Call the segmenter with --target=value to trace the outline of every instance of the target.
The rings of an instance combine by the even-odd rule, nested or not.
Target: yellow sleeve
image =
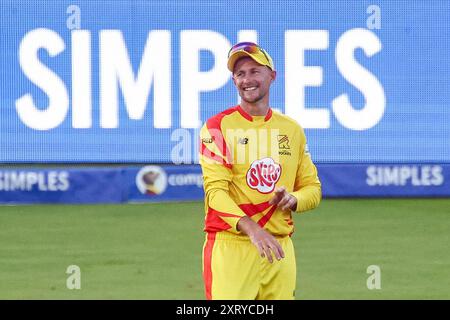
[[[300,148],[299,165],[298,165],[296,178],[294,186],[294,191],[290,193],[297,198],[297,205],[296,212],[302,212],[316,208],[320,203],[322,195],[321,186],[316,167],[312,161],[306,142],[306,138],[302,129],[300,135],[301,144]]]
[[[201,130],[200,135],[200,151],[199,160],[202,170],[204,183],[206,218],[206,228],[212,228],[222,230],[226,230],[235,233],[240,233],[236,228],[239,219],[246,215],[229,195],[229,185],[232,179],[232,165],[223,157],[219,147],[215,143],[215,139],[211,135],[205,125]]]

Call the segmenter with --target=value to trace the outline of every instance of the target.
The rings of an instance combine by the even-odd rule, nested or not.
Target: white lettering
[[[59,54],[65,50],[65,45],[63,39],[55,32],[49,29],[39,28],[31,31],[26,34],[20,44],[19,49],[19,60],[21,68],[27,78],[46,93],[49,99],[49,104],[45,110],[41,110],[37,108],[33,100],[32,96],[28,93],[16,100],[16,109],[20,119],[27,126],[36,130],[47,130],[52,129],[60,125],[64,120],[69,108],[69,100],[67,91],[64,82],[54,73],[39,61],[38,54],[38,50],[42,48],[47,50],[48,54],[53,57]]]
[[[367,167],[366,174],[367,175],[366,180],[367,185],[372,186],[388,186],[392,185],[399,186],[404,186],[409,184],[412,186],[438,186],[444,184],[444,177],[442,173],[442,167],[437,165],[432,166],[428,165],[416,166],[371,166]]]
[[[376,167],[374,166],[369,166],[366,171],[367,176],[366,181],[367,185],[371,186],[375,186],[377,184],[377,180]]]
[[[304,55],[306,50],[324,50],[328,48],[329,34],[327,30],[287,30],[285,33],[285,113],[299,122],[305,128],[330,128],[329,110],[321,108],[305,108],[305,88],[309,86],[317,87],[322,85],[323,80],[322,75],[322,68],[317,66],[305,66],[305,59]]]
[[[69,173],[66,171],[61,171],[58,176],[60,184],[59,186],[59,190],[62,191],[66,191],[68,190],[70,186],[69,179]]]
[[[153,30],[148,33],[140,62],[136,64],[131,61],[126,43],[120,30],[99,30],[99,116],[100,128],[119,128],[120,91],[123,96],[126,113],[131,120],[143,120],[151,91],[153,95],[153,128],[172,128],[172,63],[171,30]],[[226,67],[228,51],[231,45],[226,36],[211,30],[181,30],[180,35],[180,124],[182,128],[200,128],[201,94],[219,89],[230,80],[230,73]],[[60,126],[67,117],[70,102],[66,86],[62,79],[39,60],[38,51],[44,48],[52,58],[66,50],[64,40],[55,32],[49,29],[39,28],[26,33],[19,47],[19,62],[25,76],[48,96],[48,104],[45,108],[37,104],[29,92],[15,101],[19,118],[27,126],[36,130],[49,130]],[[369,58],[380,51],[382,46],[376,34],[367,29],[357,28],[345,32],[337,42],[335,56],[337,67],[342,76],[364,95],[365,103],[360,109],[351,104],[348,95],[344,93],[332,100],[332,109],[339,123],[352,130],[367,130],[379,123],[384,114],[386,100],[383,88],[376,77],[356,61],[354,53],[360,47]],[[329,32],[325,30],[285,30],[285,113],[300,122],[304,128],[330,128],[330,110],[324,106],[306,107],[306,87],[320,87],[323,82],[323,71],[321,66],[305,66],[305,56],[307,50],[327,50],[329,46]],[[93,124],[93,76],[91,31],[80,29],[80,9],[71,5],[67,11],[73,14],[66,21],[71,30],[71,120],[72,128],[79,129],[91,128]],[[210,70],[205,71],[200,69],[200,54],[204,51],[211,52],[214,62]],[[257,30],[238,30],[238,41],[258,41]],[[433,175],[430,171],[430,180]]]
[[[442,167],[440,166],[432,166],[431,171],[431,173],[432,177],[430,182],[432,186],[433,185],[438,186],[443,184],[444,182],[444,178],[442,172]]]
[[[37,174],[38,178],[38,190],[41,191],[47,191],[46,177],[45,177],[43,173],[39,173]]]
[[[26,183],[26,177],[24,173],[25,172],[11,172],[10,177],[10,182],[8,187],[11,191],[18,190],[16,189],[20,190],[25,189]]]
[[[171,43],[170,30],[155,30],[149,33],[139,69],[135,78],[122,34],[119,30],[101,30],[100,35],[100,123],[102,128],[118,128],[118,85],[121,87],[125,102],[125,106],[130,119],[139,120],[143,117],[147,104],[148,95],[153,81],[154,81],[154,128],[171,128]]]
[[[206,318],[208,315],[211,307],[193,307],[187,306],[184,304],[183,303],[183,307],[177,307],[177,309],[176,314],[181,315],[202,315]]]
[[[70,174],[66,171],[50,171],[47,173],[43,172],[21,171],[7,171],[1,172],[0,170],[0,191],[14,191],[18,190],[23,191],[32,191],[36,186],[38,191],[66,191],[70,186],[68,178]]]
[[[48,190],[51,191],[57,191],[58,189],[57,185],[58,179],[58,172],[54,171],[50,171],[48,174]]]
[[[392,184],[397,185],[399,184],[398,180],[399,168],[397,167],[393,167],[392,169],[388,167],[385,167],[384,169],[383,182],[384,185],[390,185]]]
[[[406,166],[403,166],[399,168],[399,184],[403,186],[406,185],[407,181],[411,176],[411,168]],[[389,168],[385,168],[388,170],[389,170]]]
[[[73,128],[90,128],[92,125],[92,104],[91,81],[91,35],[89,31],[83,30],[72,31],[72,84],[72,124]]]
[[[200,93],[216,90],[225,85],[230,78],[230,73],[227,68],[227,53],[232,44],[221,34],[213,31],[205,30],[183,30],[180,35],[181,49],[180,63],[182,67],[180,71],[181,101],[180,100],[181,118],[181,128],[197,128],[201,126],[200,113]],[[199,56],[201,50],[207,50],[213,54],[215,61],[213,68],[210,70],[202,72],[200,70]]]
[[[360,28],[346,31],[339,39],[336,46],[336,62],[338,69],[344,78],[351,84],[361,91],[365,98],[366,104],[362,109],[356,110],[352,107],[347,94],[343,94],[339,96],[332,101],[332,109],[338,121],[347,128],[354,130],[366,130],[371,128],[377,124],[383,116],[385,108],[386,100],[383,87],[375,76],[357,63],[353,53],[356,48],[362,48],[369,58],[381,50],[382,45],[379,39],[373,32]]]
[[[168,181],[169,185],[174,186],[197,185],[195,186],[199,187],[203,187],[203,178],[202,174],[173,174],[168,177]]]
[[[418,186],[423,185],[423,181],[420,180],[422,180],[419,176],[418,168],[416,167],[412,167],[404,169],[407,170],[409,169],[410,173],[409,174],[411,177],[411,184],[414,186]],[[421,167],[422,175],[424,170],[422,170],[426,167]]]

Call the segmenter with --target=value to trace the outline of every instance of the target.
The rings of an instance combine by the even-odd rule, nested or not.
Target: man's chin
[[[241,95],[241,99],[247,103],[255,103],[261,100],[264,97],[259,96],[253,97],[249,96]]]

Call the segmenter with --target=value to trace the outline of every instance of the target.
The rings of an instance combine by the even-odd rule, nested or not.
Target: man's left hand
[[[275,195],[270,199],[269,204],[278,206],[281,210],[285,210],[289,209],[293,211],[295,211],[297,206],[297,199],[286,191],[286,189],[283,185],[282,187],[277,187],[275,190]]]

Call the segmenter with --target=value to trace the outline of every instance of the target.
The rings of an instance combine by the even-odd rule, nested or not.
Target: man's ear
[[[236,86],[236,81],[233,73],[232,75],[232,79],[235,86]]]
[[[276,78],[277,72],[273,70],[272,72],[271,70],[271,79],[273,82]]]

